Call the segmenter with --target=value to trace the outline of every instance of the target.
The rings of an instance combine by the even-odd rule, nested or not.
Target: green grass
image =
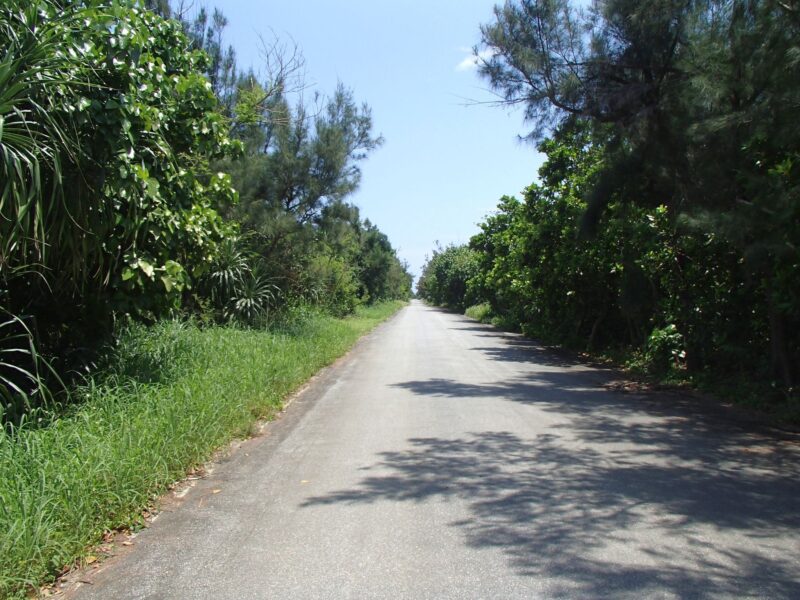
[[[490,323],[493,315],[491,307],[488,303],[482,303],[468,307],[465,312],[466,316],[482,323]]]
[[[485,324],[489,324],[504,331],[517,332],[521,332],[522,329],[519,323],[504,315],[499,315],[495,313],[488,302],[485,302],[468,307],[464,314],[468,317]]]
[[[393,302],[360,309],[353,318],[337,319],[309,313],[272,331],[220,327],[200,328],[193,324],[166,322],[150,327],[136,326],[125,331],[98,375],[78,393],[84,397],[78,408],[45,426],[24,428],[12,434],[0,430],[0,597],[21,596],[81,559],[107,530],[138,526],[143,511],[173,483],[231,439],[248,435],[255,421],[274,414],[288,395],[321,368],[346,352],[359,337],[395,312],[404,304]]]

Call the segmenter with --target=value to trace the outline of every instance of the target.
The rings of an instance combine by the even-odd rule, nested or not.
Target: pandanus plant
[[[64,102],[79,88],[90,84],[92,70],[85,56],[86,48],[64,44],[70,31],[77,32],[92,9],[81,7],[71,7],[61,19],[49,19],[55,11],[62,12],[65,8],[50,0],[39,2],[13,1],[0,7],[0,398],[3,410],[0,420],[8,420],[19,406],[40,405],[48,394],[42,371],[46,366],[36,350],[35,337],[25,317],[12,314],[6,308],[8,284],[15,278],[33,277],[47,285],[50,274],[46,266],[49,248],[70,248],[63,238],[77,235],[72,225],[75,218],[65,199],[61,186],[64,163],[74,163],[80,149],[66,110],[54,110],[55,103]]]

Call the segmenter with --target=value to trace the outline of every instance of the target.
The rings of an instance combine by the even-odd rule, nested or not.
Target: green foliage
[[[356,339],[400,308],[403,303],[393,302],[362,309],[352,318],[339,321],[308,309],[288,327],[276,331],[217,327],[199,328],[193,324],[170,321],[146,327],[132,323],[122,332],[102,371],[94,374],[80,391],[84,402],[71,414],[38,429],[27,425],[10,432],[0,429],[0,597],[24,594],[53,577],[86,553],[87,547],[100,541],[105,530],[141,526],[141,512],[173,482],[210,457],[213,451],[233,438],[248,435],[256,418],[272,416],[281,406],[282,400],[318,370],[344,353]]]
[[[490,323],[493,316],[491,305],[487,302],[481,303],[467,307],[465,311],[465,315],[482,323]]]
[[[305,272],[306,279],[303,286],[314,299],[316,303],[336,316],[344,316],[353,312],[358,304],[358,287],[353,266],[347,262],[344,258],[331,253],[326,255],[318,254],[311,257]]]
[[[301,224],[317,217],[325,204],[342,199],[356,189],[360,180],[359,162],[382,143],[382,139],[371,135],[372,122],[369,107],[357,107],[351,91],[340,85],[330,99],[317,98],[318,105],[314,111],[300,101],[294,106],[276,90],[271,98],[266,90],[275,90],[275,85],[260,85],[250,75],[241,81],[237,91],[234,130],[252,151],[235,169],[235,181],[241,189],[241,202],[234,215],[248,227],[257,230],[268,224],[274,211],[279,210],[292,216]]]
[[[262,273],[260,269],[247,271],[240,283],[235,287],[224,311],[226,318],[231,321],[251,325],[261,325],[266,324],[269,310],[275,306],[280,293],[279,288],[271,282],[269,278]]]
[[[683,337],[678,331],[674,324],[670,324],[662,328],[655,328],[648,337],[644,346],[644,357],[645,365],[648,371],[663,374],[673,368],[680,368],[686,356]]]
[[[603,140],[585,124],[567,123],[553,137],[539,146],[549,157],[540,170],[540,184],[528,187],[522,201],[503,197],[496,213],[487,218],[469,244],[478,255],[479,271],[470,281],[470,291],[488,300],[493,314],[500,322],[547,341],[596,351],[626,349],[636,356],[635,366],[662,377],[678,373],[691,374],[705,371],[719,375],[749,372],[757,380],[770,381],[769,303],[746,261],[729,239],[686,216],[676,215],[665,206],[640,207],[614,200],[607,206],[592,237],[583,234],[582,224],[587,208],[584,191],[601,175],[605,158]]]
[[[227,238],[219,245],[216,257],[205,276],[200,280],[200,294],[210,299],[210,307],[206,307],[204,316],[209,317],[218,322],[235,322],[245,325],[263,325],[267,322],[269,312],[277,307],[281,294],[280,290],[266,274],[263,259],[249,247],[250,240],[246,237],[232,236]],[[198,304],[203,304],[201,299]]]
[[[210,286],[209,295],[219,305],[223,306],[235,295],[237,288],[241,287],[251,270],[252,256],[248,255],[240,237],[231,236],[222,241],[218,248],[217,254],[206,276]]]
[[[47,251],[48,225],[44,217],[45,207],[61,189],[62,161],[73,156],[78,150],[70,119],[59,110],[59,99],[85,85],[91,74],[91,62],[88,49],[76,43],[64,44],[65,40],[77,38],[83,17],[90,17],[94,12],[87,9],[69,11],[62,20],[49,20],[47,10],[54,11],[57,6],[44,4],[42,11],[34,4],[13,3],[0,8],[0,38],[5,40],[0,69],[0,168],[2,187],[0,199],[0,254],[4,259],[1,264],[4,272],[11,267],[5,264],[17,254],[24,256],[31,254],[37,259]]]
[[[550,158],[540,174],[542,184],[536,200],[526,193],[525,207],[505,210],[487,222],[475,244],[486,245],[482,282],[493,297],[493,305],[538,332],[550,332],[559,340],[623,342],[645,348],[648,332],[676,326],[689,372],[745,369],[790,390],[800,376],[800,305],[794,291],[800,270],[798,168],[800,102],[800,12],[796,2],[728,0],[640,3],[623,0],[607,0],[582,10],[566,1],[519,0],[496,10],[496,20],[482,29],[484,46],[492,53],[480,71],[508,104],[524,104],[536,140],[553,133],[542,145]],[[585,173],[565,171],[564,157],[588,149],[597,157],[584,159]],[[550,175],[555,173],[575,188],[569,198]],[[584,129],[581,140],[564,137],[577,124]],[[571,295],[557,303],[559,281]],[[536,257],[544,255],[555,264],[553,272]],[[505,258],[491,244],[509,251]]]
[[[313,105],[292,97],[305,86],[299,78],[303,58],[278,44],[264,49],[265,80],[238,73],[233,50],[222,45],[227,19],[219,10],[200,10],[192,21],[172,20],[169,1],[147,0],[144,10],[133,0],[119,2],[47,0],[35,3],[13,0],[0,8],[0,33],[5,41],[0,60],[0,307],[17,326],[24,323],[31,345],[9,326],[0,331],[17,375],[1,382],[5,412],[46,396],[32,347],[54,357],[60,373],[85,365],[119,319],[152,320],[190,310],[206,321],[262,325],[295,298],[311,299],[334,314],[349,314],[361,303],[409,296],[410,278],[385,236],[343,201],[360,183],[360,164],[383,140],[373,134],[369,106],[356,104],[352,92],[340,84],[330,97],[315,95]]]
[[[340,84],[330,97],[315,95],[313,105],[291,98],[304,85],[298,77],[303,58],[277,44],[264,50],[266,79],[239,75],[233,50],[222,45],[227,20],[221,12],[201,9],[193,21],[171,20],[169,2],[147,0],[146,10],[133,0],[119,2],[48,0],[34,3],[12,0],[0,7],[0,34],[6,42],[0,56],[0,308],[10,319],[0,331],[4,362],[0,391],[5,418],[18,419],[48,396],[44,374],[58,383],[39,352],[49,356],[60,374],[85,367],[119,319],[153,320],[190,311],[205,321],[261,326],[296,299],[312,300],[336,315],[352,313],[359,304],[409,296],[410,277],[386,238],[343,200],[359,186],[361,161],[383,141],[373,134],[369,106],[356,104],[352,92]]]
[[[302,62],[296,53],[286,56],[277,44],[269,48],[265,58],[268,77],[260,82],[252,72],[240,77],[231,92],[232,131],[245,148],[245,155],[220,163],[220,167],[230,172],[241,201],[226,214],[245,232],[248,252],[258,257],[265,274],[273,284],[279,286],[282,299],[304,298],[318,304],[336,316],[351,313],[359,304],[394,298],[408,298],[411,282],[405,265],[401,264],[387,238],[373,225],[360,219],[358,209],[344,201],[360,184],[360,163],[382,143],[382,137],[373,135],[370,108],[355,102],[352,92],[340,84],[330,97],[315,95],[313,105],[292,98],[291,89],[303,87],[293,79]]]
[[[222,262],[234,260],[225,244],[219,250],[222,254],[212,267],[219,277],[228,277],[227,291],[220,288],[219,282],[201,286],[201,296],[211,289],[212,303],[219,319],[221,295],[232,296],[234,281],[241,291],[244,279],[248,279],[247,295],[238,294],[235,305],[252,308],[254,296],[267,300],[263,292],[269,289],[272,307],[291,298],[308,298],[336,314],[351,313],[359,303],[409,296],[411,279],[384,235],[368,222],[362,223],[356,208],[348,205],[344,199],[356,189],[360,180],[360,163],[384,141],[373,133],[369,106],[356,103],[353,92],[340,83],[330,96],[315,94],[310,104],[298,92],[306,87],[300,77],[303,61],[297,49],[281,45],[278,41],[263,46],[263,77],[237,71],[233,49],[223,50],[223,34],[227,21],[220,11],[201,9],[193,20],[182,23],[194,47],[204,50],[210,59],[202,66],[230,122],[231,132],[245,152],[213,163],[216,169],[230,173],[233,186],[239,191],[240,201],[223,211],[242,235],[235,245],[246,265],[233,266],[238,276],[222,268]],[[258,268],[262,285],[247,274]],[[238,318],[236,311],[222,310],[229,317]]]
[[[479,299],[474,292],[470,283],[479,273],[479,258],[478,254],[465,245],[459,246],[451,245],[444,249],[438,247],[423,267],[417,288],[418,296],[434,304],[453,308],[461,311]]]
[[[63,384],[48,362],[42,357],[37,349],[33,332],[25,322],[18,317],[0,309],[0,425],[11,424],[19,424],[25,421],[38,420],[41,414],[55,407],[56,402],[48,382]]]
[[[207,58],[191,50],[179,24],[126,4],[74,3],[48,0],[34,5],[14,0],[0,11],[0,30],[14,42],[6,47],[2,76],[6,83],[0,108],[3,124],[2,167],[6,175],[0,219],[0,282],[5,306],[16,315],[36,315],[37,334],[49,350],[71,344],[70,338],[91,330],[94,336],[108,331],[115,311],[154,317],[179,307],[184,293],[213,259],[219,242],[230,230],[215,210],[236,198],[227,175],[209,170],[209,159],[221,157],[231,148],[214,94],[200,72]]]
[[[399,260],[387,236],[367,220],[363,225],[360,233],[360,246],[356,260],[359,270],[358,275],[362,290],[361,294],[364,299],[370,301],[393,299],[407,300],[410,295],[412,279],[408,271],[408,266]]]
[[[343,199],[357,188],[360,178],[358,163],[382,143],[382,138],[373,136],[369,107],[355,104],[352,92],[340,85],[331,98],[316,97],[317,108],[312,112],[302,101],[292,105],[282,92],[284,85],[271,81],[260,84],[251,74],[241,79],[235,94],[233,131],[244,143],[246,154],[229,165],[235,183],[241,194],[241,202],[230,214],[250,236],[251,250],[263,258],[270,278],[278,284],[285,296],[299,295],[314,299],[337,315],[351,313],[358,303],[403,296],[396,282],[399,263],[387,239],[370,224],[361,222],[356,208],[346,204]]]

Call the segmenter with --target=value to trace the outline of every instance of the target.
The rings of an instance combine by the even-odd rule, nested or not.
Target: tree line
[[[152,321],[166,317],[188,315],[205,322],[261,326],[294,306],[311,305],[338,315],[350,314],[358,304],[409,297],[412,277],[385,235],[346,200],[359,186],[361,162],[384,141],[374,133],[370,107],[356,102],[353,92],[341,84],[328,95],[306,93],[301,52],[296,47],[265,39],[262,55],[264,77],[238,67],[234,50],[224,46],[225,16],[219,11],[200,10],[192,20],[172,11],[168,1],[40,0],[9,0],[0,7],[0,348],[0,396],[5,414],[18,414],[46,401],[48,386],[87,365],[99,345],[106,342],[120,319]]]
[[[496,320],[548,341],[591,350],[624,349],[637,353],[650,370],[663,374],[672,371],[756,380],[791,393],[800,376],[800,99],[800,4],[796,0],[600,1],[587,8],[562,0],[517,0],[496,8],[494,20],[481,28],[480,73],[499,96],[499,105],[520,105],[531,128],[528,136],[547,157],[536,181],[518,198],[505,197],[466,245],[437,249],[424,268],[418,292],[432,302],[458,308],[487,301]]]

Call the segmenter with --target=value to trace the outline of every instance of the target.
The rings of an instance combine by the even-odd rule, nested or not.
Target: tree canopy
[[[603,0],[586,5],[560,0],[515,0],[495,8],[495,19],[481,28],[482,45],[475,49],[482,75],[499,96],[498,104],[523,107],[530,140],[547,156],[537,178],[520,199],[505,197],[468,243],[479,267],[454,297],[442,296],[436,271],[443,258],[435,252],[420,283],[420,293],[430,301],[460,307],[467,303],[488,302],[496,321],[553,343],[597,351],[625,352],[652,373],[735,379],[745,386],[757,381],[775,397],[791,398],[800,374],[800,309],[796,283],[800,278],[800,132],[794,124],[800,116],[800,6],[794,1],[750,0],[657,1]]]
[[[121,318],[150,320],[179,315],[257,326],[298,302],[346,315],[361,303],[409,296],[411,279],[385,235],[346,202],[360,183],[361,163],[383,142],[373,131],[370,107],[356,102],[354,92],[341,83],[329,96],[319,93],[305,101],[300,50],[277,41],[263,46],[264,78],[239,70],[234,50],[224,44],[227,20],[221,11],[200,9],[192,20],[176,12],[164,1],[44,0],[34,3],[10,0],[0,10],[0,169],[0,349],[14,360],[0,360],[0,384],[5,410],[41,389],[39,353],[49,356],[62,374],[86,361]]]

